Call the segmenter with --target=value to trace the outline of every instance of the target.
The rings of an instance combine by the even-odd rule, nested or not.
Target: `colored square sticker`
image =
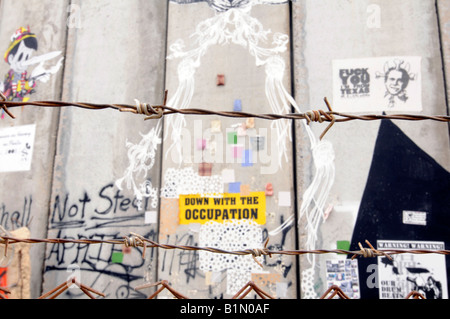
[[[229,193],[240,193],[241,191],[241,184],[240,182],[236,182],[234,183],[230,183],[229,186]]]
[[[337,241],[336,244],[337,244],[337,248],[338,250],[342,250],[349,251],[350,249],[350,242],[348,241]]]
[[[112,263],[122,263],[123,259],[123,255],[124,256],[122,252],[113,252],[112,255],[111,259]]]
[[[207,145],[207,141],[204,139],[198,139],[197,142],[197,149],[199,150],[203,150],[205,149]]]
[[[240,192],[241,196],[249,196],[251,193],[250,185],[246,184],[240,186]]]
[[[242,166],[245,167],[253,166],[252,157],[252,151],[250,150],[245,150],[243,154],[243,159]]]
[[[214,133],[220,133],[221,131],[221,121],[219,120],[213,120],[215,121],[211,121],[211,132]]]
[[[235,146],[231,146],[232,150],[233,157],[236,158],[241,158],[242,156],[243,151],[244,147],[240,145],[233,145]]]
[[[199,176],[211,176],[212,172],[212,163],[200,163],[199,166]]]
[[[234,102],[234,111],[237,112],[241,112],[242,110],[242,101],[240,99],[236,99]]]
[[[238,140],[237,132],[229,132],[227,136],[228,136],[228,144],[237,144]]]

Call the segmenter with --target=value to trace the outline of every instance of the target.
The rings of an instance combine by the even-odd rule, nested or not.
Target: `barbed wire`
[[[323,99],[329,111],[319,110],[313,110],[302,113],[272,114],[258,114],[246,112],[230,111],[216,111],[209,109],[192,108],[178,109],[167,105],[168,92],[166,91],[164,97],[164,101],[162,105],[152,105],[135,100],[136,105],[122,104],[101,104],[78,102],[44,101],[29,101],[23,102],[7,101],[5,96],[0,91],[0,109],[3,109],[11,118],[15,118],[8,108],[28,106],[51,107],[75,107],[92,110],[96,110],[113,109],[122,112],[127,112],[146,116],[144,120],[159,119],[165,116],[175,114],[205,116],[209,116],[213,115],[217,116],[235,118],[251,118],[269,120],[306,120],[308,124],[313,122],[322,123],[326,122],[330,123],[321,136],[321,139],[335,123],[345,122],[358,120],[363,121],[372,121],[389,119],[393,120],[420,121],[428,120],[442,122],[450,122],[450,116],[446,115],[397,114],[356,114],[337,112],[333,110],[327,98]]]
[[[266,255],[270,257],[277,254],[284,255],[327,254],[331,253],[352,255],[352,259],[358,257],[369,258],[383,256],[392,260],[391,255],[400,254],[435,254],[450,255],[450,250],[378,250],[373,247],[367,239],[366,243],[370,248],[364,248],[361,243],[358,243],[360,250],[352,251],[339,249],[327,250],[322,249],[318,250],[269,250],[267,247],[269,239],[265,241],[264,248],[230,251],[209,247],[161,244],[145,238],[137,234],[131,233],[130,237],[125,236],[123,239],[101,240],[83,239],[36,239],[28,238],[28,239],[5,236],[0,236],[0,244],[5,245],[5,255],[6,257],[9,245],[18,243],[37,244],[42,243],[65,244],[69,243],[74,244],[103,244],[122,245],[129,247],[143,248],[142,258],[145,258],[145,252],[147,248],[158,248],[170,250],[206,251],[211,253],[241,255],[250,255],[262,268],[263,266],[255,257]],[[71,284],[76,284],[90,299],[95,299],[90,292],[105,297],[105,295],[95,290],[90,287],[77,282],[74,279],[58,286],[37,299],[44,299],[48,297],[54,299],[65,291]],[[176,299],[188,299],[190,298],[173,289],[166,280],[155,283],[145,284],[134,288],[138,290],[157,286],[161,286],[157,291],[148,297],[148,299],[153,299],[165,289],[169,290]],[[243,299],[252,291],[258,295],[261,299],[275,299],[256,285],[253,281],[250,281],[235,294],[232,299]],[[339,287],[334,285],[328,288],[326,292],[319,299],[334,299],[337,297],[341,299],[350,299]],[[415,291],[411,291],[405,299],[427,299],[422,295]],[[3,293],[10,293],[8,290],[4,289]]]
[[[267,248],[269,241],[269,237],[266,241],[263,248],[258,248],[242,250],[229,251],[212,247],[205,247],[181,245],[177,245],[163,244],[147,239],[140,235],[132,233],[130,237],[125,236],[123,239],[107,240],[75,239],[27,239],[4,236],[0,236],[0,244],[5,245],[5,257],[7,253],[8,245],[13,244],[20,243],[37,244],[41,243],[64,244],[70,243],[75,244],[104,244],[123,245],[127,247],[143,248],[142,254],[142,258],[145,258],[146,249],[151,248],[158,248],[168,250],[201,251],[220,254],[242,255],[251,255],[255,261],[262,267],[264,266],[255,258],[260,256],[285,255],[325,254],[343,254],[352,255],[352,259],[359,257],[368,258],[382,256],[392,259],[391,255],[404,254],[435,254],[450,255],[450,250],[400,250],[396,249],[392,250],[377,250],[366,239],[366,243],[370,248],[365,248],[359,243],[360,250],[352,251],[340,249],[334,249],[328,250],[324,249],[312,250],[271,250]]]
[[[155,106],[135,100],[137,105],[119,104],[103,104],[76,102],[49,101],[21,102],[7,101],[6,97],[0,92],[0,107],[10,118],[15,119],[9,108],[28,106],[49,107],[76,107],[91,110],[98,110],[111,109],[146,116],[144,120],[159,119],[171,114],[217,116],[235,118],[251,118],[269,120],[306,120],[308,125],[313,122],[320,123],[328,122],[329,124],[320,137],[321,139],[335,123],[358,120],[362,121],[391,120],[421,121],[428,120],[442,122],[450,122],[450,116],[438,115],[403,114],[363,114],[359,115],[339,112],[334,112],[327,98],[323,99],[329,111],[319,110],[314,110],[303,113],[273,114],[258,114],[245,112],[215,111],[208,109],[191,108],[185,109],[179,109],[167,106],[167,98],[168,94],[166,90],[163,104]],[[359,243],[360,250],[352,251],[340,249],[296,250],[269,250],[267,247],[269,239],[265,242],[264,248],[259,248],[231,251],[210,247],[162,244],[147,239],[137,234],[133,234],[129,237],[124,237],[123,239],[109,240],[75,239],[27,239],[4,236],[0,236],[0,244],[5,246],[4,254],[7,255],[8,245],[17,243],[38,244],[42,243],[51,244],[103,244],[122,245],[129,247],[143,248],[142,258],[145,258],[146,248],[157,248],[169,250],[205,251],[210,253],[240,255],[251,255],[257,264],[264,267],[256,258],[261,256],[284,255],[324,254],[343,254],[352,255],[352,259],[358,257],[369,258],[383,256],[392,260],[392,255],[403,254],[435,254],[450,255],[450,250],[400,250],[396,249],[386,250],[377,250],[366,240],[369,248],[365,248]],[[245,297],[253,288],[260,297],[271,297],[250,282],[237,293],[234,298]],[[332,291],[330,299],[337,295],[344,300],[349,298],[334,286],[329,288],[321,298],[322,300]],[[154,297],[165,288],[174,293],[165,281],[150,285],[162,285],[158,292],[149,297]],[[411,292],[405,299],[412,297],[416,299],[424,297],[416,292]],[[58,286],[48,294],[55,293],[54,298],[65,290],[56,291],[62,287]],[[93,299],[89,293],[90,287],[80,286],[80,289]],[[5,294],[10,292],[5,289],[1,289]],[[180,294],[178,297],[187,298]]]

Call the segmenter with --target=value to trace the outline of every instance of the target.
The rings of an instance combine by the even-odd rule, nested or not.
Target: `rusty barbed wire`
[[[360,250],[353,251],[338,249],[327,250],[323,249],[313,250],[269,250],[267,247],[269,241],[266,240],[264,248],[259,248],[233,251],[229,251],[212,247],[206,247],[179,245],[162,244],[145,238],[137,234],[132,233],[130,237],[123,237],[123,239],[107,240],[73,239],[24,239],[5,236],[0,236],[0,244],[5,245],[5,255],[6,257],[8,245],[19,243],[37,244],[40,243],[65,244],[69,243],[76,244],[109,244],[124,245],[128,247],[143,248],[142,258],[145,258],[145,250],[148,248],[157,248],[169,250],[202,251],[220,254],[243,255],[251,255],[262,268],[262,264],[256,260],[256,257],[278,255],[294,255],[317,254],[343,254],[352,255],[352,259],[359,257],[368,258],[384,256],[390,259],[392,255],[403,254],[435,254],[450,255],[450,250],[399,250],[395,249],[385,250],[377,250],[366,239],[366,243],[370,248],[365,248],[359,243]]]
[[[163,280],[155,283],[141,285],[137,287],[134,288],[136,291],[148,288],[153,287],[161,286],[158,290],[147,298],[148,299],[153,299],[158,295],[165,289],[167,289],[175,298],[180,299],[189,299],[189,298],[180,293],[171,287],[168,281],[167,280]]]
[[[342,290],[339,286],[335,285],[332,285],[327,289],[319,299],[332,299],[336,297],[337,296],[341,299],[350,299]]]
[[[262,299],[277,299],[266,292],[256,285],[254,281],[249,281],[246,285],[241,288],[232,298],[233,299],[244,299],[247,295],[253,291],[256,294]]]
[[[106,297],[106,295],[90,287],[79,282],[74,278],[70,279],[72,280],[66,281],[55,288],[37,298],[40,299],[44,299],[48,298],[50,299],[54,299],[60,295],[69,288],[71,287],[69,286],[75,285],[86,295],[91,299],[97,299],[91,294],[93,293],[98,295],[102,297]]]
[[[397,114],[354,114],[338,112],[333,111],[328,99],[323,99],[329,111],[319,110],[313,110],[302,113],[272,114],[258,114],[246,112],[228,111],[216,111],[209,109],[192,108],[178,109],[167,105],[168,92],[165,90],[164,101],[162,105],[153,105],[135,100],[136,105],[122,104],[101,104],[78,102],[44,101],[35,101],[17,102],[7,101],[4,95],[0,91],[0,109],[3,109],[12,119],[16,118],[7,108],[28,106],[51,107],[75,107],[92,110],[96,110],[113,109],[122,112],[128,112],[147,116],[143,120],[159,119],[165,116],[175,114],[204,116],[205,115],[209,116],[213,115],[217,116],[235,118],[252,118],[268,120],[306,120],[308,125],[313,122],[320,123],[328,122],[329,124],[320,137],[321,139],[335,123],[345,122],[357,120],[364,121],[372,121],[389,119],[393,120],[420,121],[428,120],[442,122],[450,122],[450,116],[446,115]]]

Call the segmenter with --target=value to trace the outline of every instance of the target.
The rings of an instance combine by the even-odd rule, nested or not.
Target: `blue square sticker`
[[[236,182],[234,183],[229,183],[229,193],[240,193],[241,189],[241,184],[240,182]]]

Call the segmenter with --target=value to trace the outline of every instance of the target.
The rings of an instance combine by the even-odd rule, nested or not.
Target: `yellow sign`
[[[222,194],[215,197],[207,197],[200,195],[180,195],[179,200],[180,216],[180,224],[198,223],[203,224],[209,221],[223,222],[229,220],[252,220],[261,225],[266,224],[266,203],[265,192],[254,192],[244,196],[238,193],[234,194]]]

